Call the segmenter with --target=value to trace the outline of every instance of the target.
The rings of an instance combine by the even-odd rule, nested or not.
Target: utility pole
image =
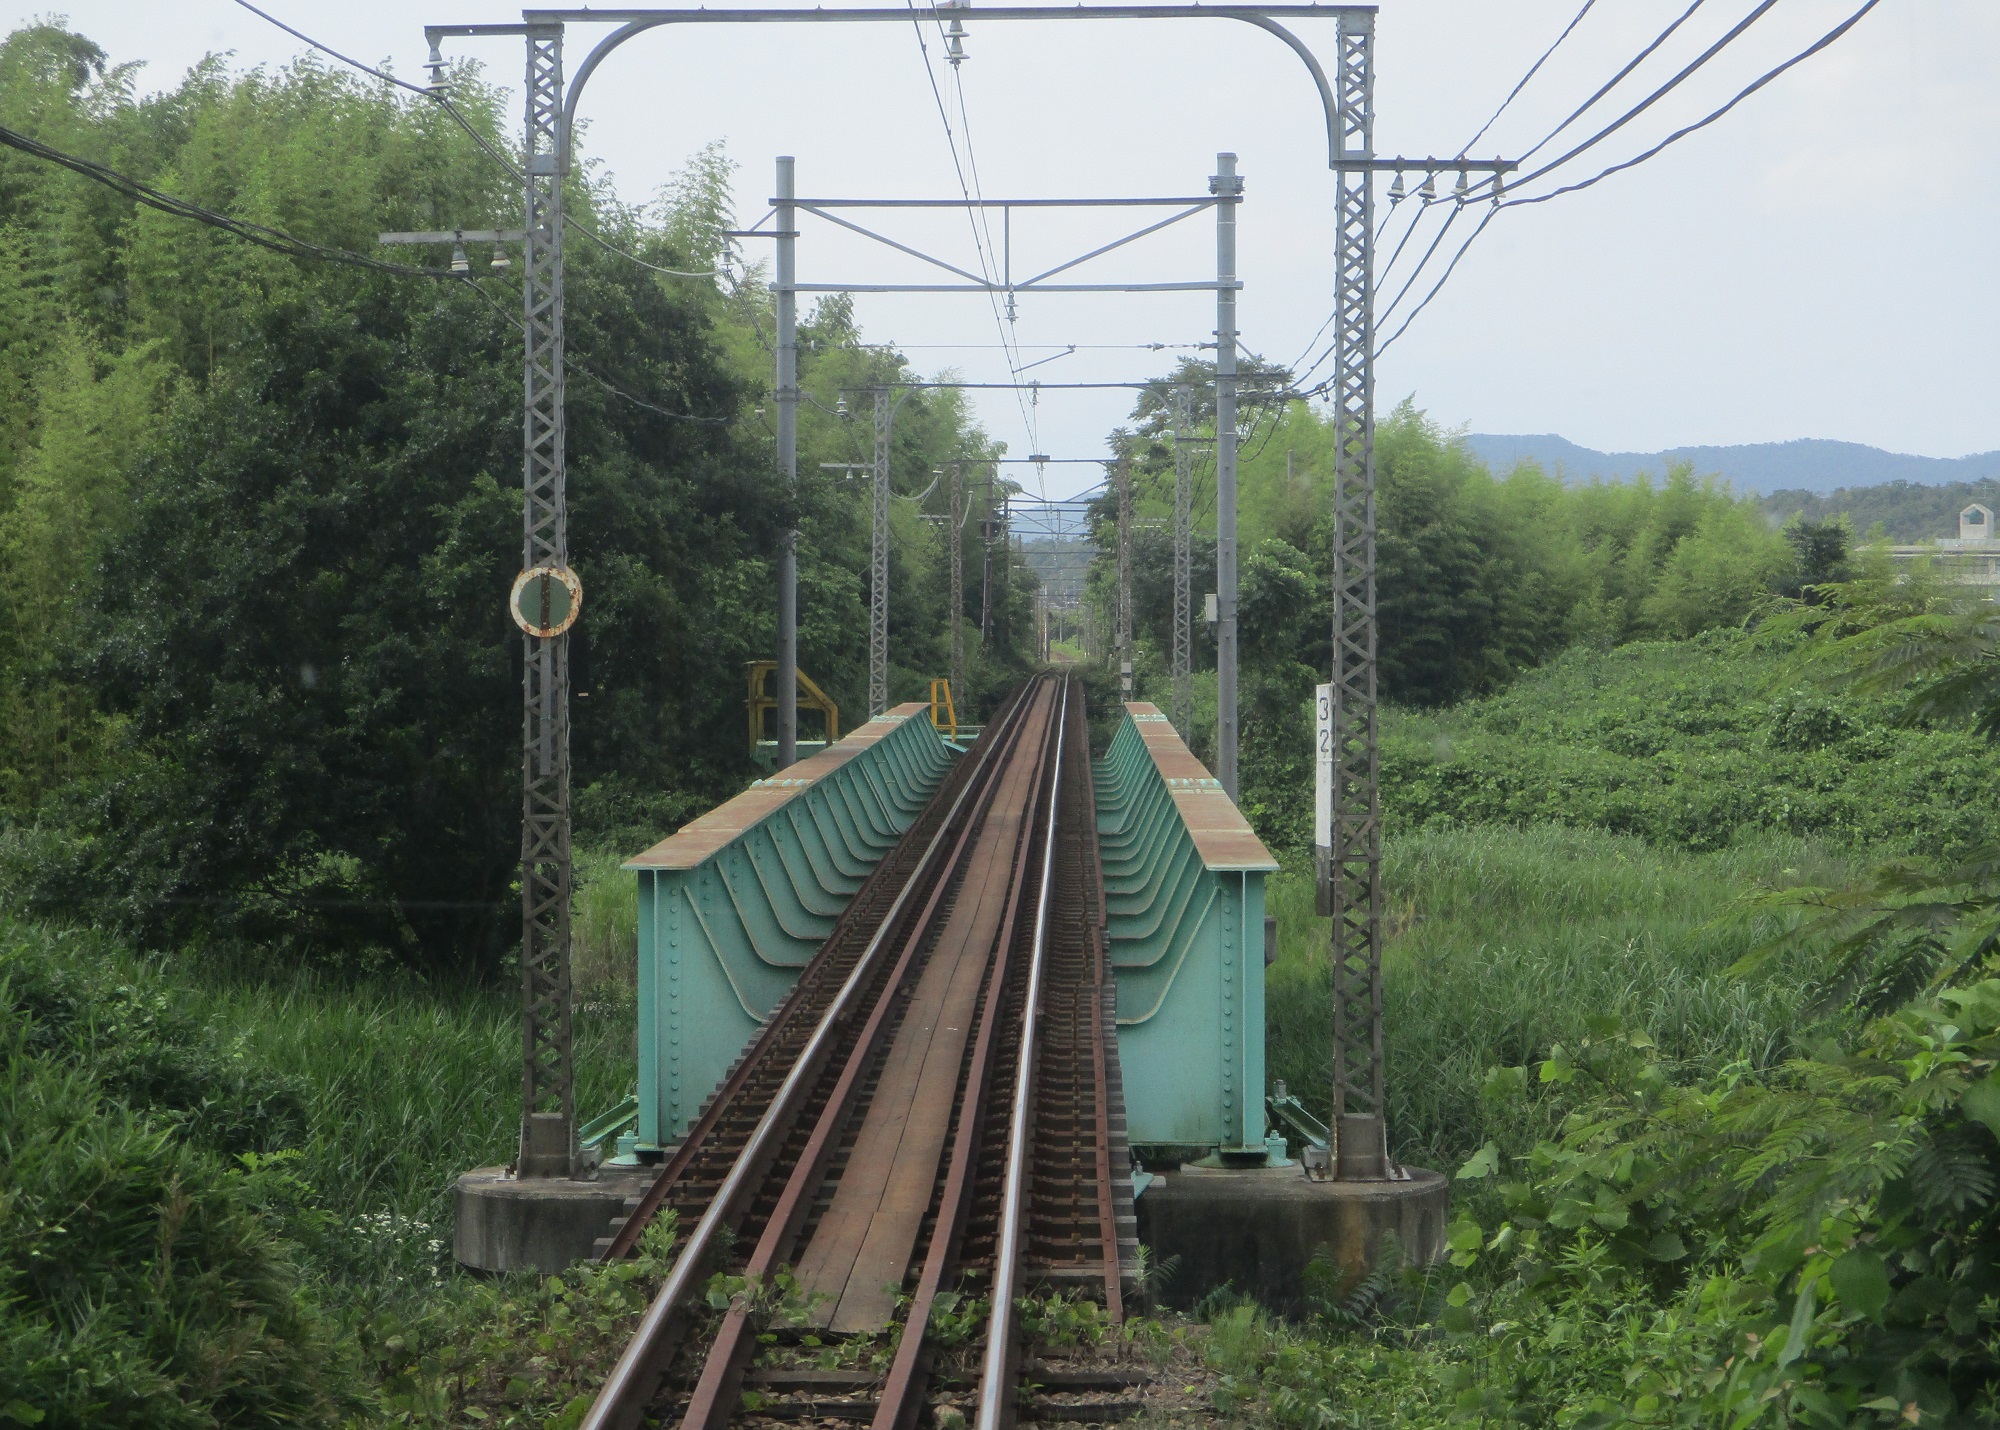
[[[1191,736],[1192,712],[1191,666],[1192,662],[1191,589],[1192,528],[1191,513],[1191,391],[1184,383],[1173,390],[1173,421],[1175,476],[1172,688],[1173,724],[1185,740]]]
[[[1373,383],[1372,14],[1340,13],[1336,70],[1337,290],[1335,393],[1337,432],[1334,494],[1331,845],[1324,912],[1331,914],[1336,1174],[1342,1180],[1373,1180],[1389,1175],[1384,1106],[1381,964],[1381,850],[1378,785]]]
[[[794,205],[794,157],[781,155],[776,161],[776,243],[774,292],[777,330],[775,388],[778,466],[786,485],[786,512],[778,563],[777,746],[776,768],[781,771],[796,763],[798,670],[797,661],[797,536],[795,511],[797,490],[797,418],[796,251],[797,225]]]
[[[888,387],[874,388],[874,441],[873,498],[869,624],[869,706],[871,718],[885,712],[888,706],[888,650],[890,451],[892,400]]]
[[[1133,650],[1131,573],[1132,539],[1132,497],[1129,459],[1121,456],[1116,465],[1117,499],[1117,575],[1116,648],[1122,701],[1129,702],[1133,697]]]
[[[1216,290],[1217,340],[1215,416],[1217,499],[1217,675],[1218,714],[1216,777],[1231,801],[1238,799],[1237,464],[1237,431],[1236,212],[1244,188],[1232,153],[1217,154],[1217,174],[1210,180],[1210,191],[1215,197],[1217,264]]]

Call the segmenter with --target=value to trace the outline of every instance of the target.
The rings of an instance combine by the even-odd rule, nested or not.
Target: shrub
[[[191,1143],[189,1130],[247,1126],[254,1118],[202,1122],[203,1101],[190,1116],[170,1102],[204,1082],[199,1058],[110,1059],[108,1082],[81,1056],[74,1031],[26,1012],[10,986],[0,1002],[0,1420],[54,1427],[312,1426],[337,1423],[357,1406],[340,1340],[301,1296],[289,1248],[277,1233],[270,1207],[294,1194],[284,1159],[247,1154],[233,1165]],[[136,1068],[165,1101],[157,1114],[121,1102],[117,1084],[133,1087]]]

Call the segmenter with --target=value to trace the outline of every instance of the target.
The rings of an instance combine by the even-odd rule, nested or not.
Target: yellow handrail
[[[762,740],[766,713],[776,709],[778,699],[766,691],[769,676],[777,669],[777,662],[770,660],[747,662],[748,696],[749,747],[753,755]],[[826,744],[831,745],[840,739],[839,706],[802,670],[798,670],[799,707],[818,710],[824,718]]]

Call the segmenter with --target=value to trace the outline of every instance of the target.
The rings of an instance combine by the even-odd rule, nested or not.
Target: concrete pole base
[[[515,1178],[498,1166],[471,1171],[459,1177],[454,1194],[453,1254],[459,1265],[494,1274],[530,1270],[552,1275],[593,1256],[597,1241],[610,1235],[631,1201],[644,1193],[659,1169],[602,1167],[598,1181],[573,1181],[563,1177]]]
[[[1343,1291],[1376,1266],[1385,1233],[1394,1232],[1408,1265],[1425,1266],[1441,1261],[1447,1253],[1448,1181],[1438,1172],[1409,1167],[1407,1181],[1312,1181],[1298,1167],[1242,1170],[1185,1166],[1151,1183],[1136,1202],[1139,1239],[1157,1264],[1174,1263],[1155,1294],[1166,1305],[1185,1309],[1227,1284],[1279,1315],[1303,1311],[1305,1269],[1324,1246],[1343,1268]]]

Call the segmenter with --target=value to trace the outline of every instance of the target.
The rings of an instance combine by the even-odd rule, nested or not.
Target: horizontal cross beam
[[[805,293],[1043,293],[1212,291],[1220,288],[1241,289],[1241,282],[1201,281],[1116,284],[1023,284],[987,283],[955,284],[791,284],[791,291]]]
[[[914,208],[1030,208],[1211,206],[1220,202],[1241,203],[1241,195],[1172,197],[998,199],[980,198],[958,199],[833,199],[801,198],[788,201],[805,208],[880,208],[891,209]]]
[[[1378,7],[1373,5],[1084,5],[991,6],[970,10],[962,6],[862,7],[847,9],[734,9],[698,8],[566,9],[523,10],[526,26],[587,22],[626,24],[830,22],[908,24],[913,18],[946,22],[950,20],[1001,21],[1067,19],[1098,19],[1248,18],[1282,20],[1337,19],[1344,14],[1374,14]],[[521,33],[523,26],[426,27],[442,34],[477,33]]]

